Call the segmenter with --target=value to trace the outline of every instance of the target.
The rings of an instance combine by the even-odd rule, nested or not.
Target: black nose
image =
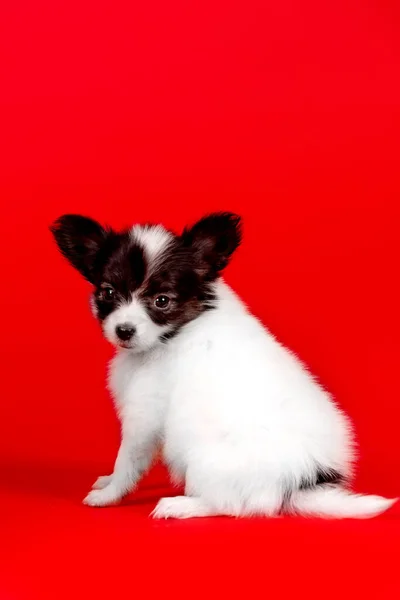
[[[135,332],[135,327],[129,323],[123,323],[125,324],[118,325],[116,328],[116,333],[119,339],[123,341],[128,341],[134,336]]]

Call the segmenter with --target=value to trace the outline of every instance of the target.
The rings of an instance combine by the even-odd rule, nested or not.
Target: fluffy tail
[[[313,516],[329,518],[368,518],[373,517],[383,512],[392,506],[398,499],[387,499],[380,496],[355,494],[339,486],[323,486],[313,489],[303,490],[293,493],[288,511],[308,516]]]

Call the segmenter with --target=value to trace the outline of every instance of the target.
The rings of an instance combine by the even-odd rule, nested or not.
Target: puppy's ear
[[[61,252],[69,261],[89,282],[94,283],[96,272],[99,265],[101,255],[104,249],[111,237],[116,236],[112,230],[103,228],[100,224],[89,218],[78,215],[63,215],[53,223],[50,229]]]
[[[195,268],[201,275],[210,280],[215,279],[228,264],[232,255],[241,242],[241,218],[237,215],[227,212],[210,214],[196,223],[193,227],[185,229],[182,235],[183,245],[192,249],[194,254]]]

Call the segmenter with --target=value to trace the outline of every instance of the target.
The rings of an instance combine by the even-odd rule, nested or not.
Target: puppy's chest
[[[158,404],[166,403],[167,391],[162,384],[162,372],[159,361],[144,360],[142,357],[119,354],[113,360],[110,365],[109,382],[109,386],[112,393],[117,410],[121,414],[127,411],[152,412]]]

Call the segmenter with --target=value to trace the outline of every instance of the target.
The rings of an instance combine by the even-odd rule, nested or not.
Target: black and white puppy
[[[113,473],[99,478],[83,502],[91,506],[105,506],[116,503],[134,488],[151,463],[156,450],[161,447],[173,480],[185,484],[185,495],[161,499],[152,515],[157,518],[181,518],[220,515],[274,515],[284,512],[331,517],[371,517],[387,509],[394,501],[377,496],[354,495],[347,489],[353,458],[353,437],[350,421],[296,357],[276,341],[221,278],[221,274],[241,240],[240,217],[229,213],[219,213],[205,217],[178,236],[160,226],[139,226],[117,233],[84,216],[64,215],[53,224],[52,231],[61,252],[93,286],[92,307],[106,338],[118,348],[110,369],[110,387],[121,423],[122,439]]]

